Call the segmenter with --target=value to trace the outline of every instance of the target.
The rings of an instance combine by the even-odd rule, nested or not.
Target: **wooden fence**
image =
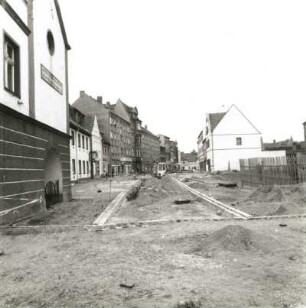
[[[303,183],[301,182],[306,182],[306,155],[298,154],[293,156],[291,156],[262,158],[240,159],[241,181],[242,185],[258,186],[263,185],[272,185],[276,184],[281,185]]]

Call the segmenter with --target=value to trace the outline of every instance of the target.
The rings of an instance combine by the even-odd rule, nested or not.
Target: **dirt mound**
[[[237,252],[239,253],[247,251],[262,251],[267,252],[279,246],[278,245],[273,238],[255,232],[239,225],[229,225],[210,234],[203,240],[198,242],[196,246],[190,252],[201,255],[206,255],[210,253],[218,253],[223,251],[230,252]]]
[[[207,185],[204,183],[197,181],[191,181],[193,182],[189,182],[188,185],[190,187],[196,189],[204,189],[208,190]]]
[[[252,247],[253,241],[252,231],[248,229],[241,226],[234,225],[230,225],[214,232],[207,237],[204,242],[205,246],[210,250],[220,249],[224,250],[233,251],[249,250]]]
[[[276,211],[275,211],[274,215],[282,215],[286,214],[287,210],[283,205],[280,205]]]
[[[256,202],[280,202],[285,201],[285,197],[281,187],[277,185],[272,185],[274,186],[261,186],[256,189],[247,199],[246,201],[250,200]]]

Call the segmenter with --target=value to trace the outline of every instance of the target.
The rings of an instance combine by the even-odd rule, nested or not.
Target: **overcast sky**
[[[70,82],[70,100],[72,104],[77,98],[81,89],[94,97],[101,95],[104,101],[115,103],[118,98],[132,106],[137,106],[141,120],[154,134],[164,134],[178,141],[180,150],[186,152],[196,148],[197,136],[204,127],[205,113],[222,111],[232,104],[236,105],[262,133],[265,142],[293,137],[297,141],[303,140],[303,129],[302,124],[306,119],[306,1],[258,0],[225,1],[211,0],[92,0],[82,1],[60,0],[62,12],[70,45],[73,49],[69,52]]]

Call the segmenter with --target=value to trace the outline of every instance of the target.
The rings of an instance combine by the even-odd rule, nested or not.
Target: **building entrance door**
[[[48,208],[53,205],[60,202],[59,184],[59,180],[58,180],[54,182],[50,181],[46,184],[45,188],[45,192],[46,206]]]

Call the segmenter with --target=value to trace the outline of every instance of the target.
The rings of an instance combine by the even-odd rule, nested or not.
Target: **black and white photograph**
[[[0,308],[231,308],[306,308],[306,0],[0,0]]]

